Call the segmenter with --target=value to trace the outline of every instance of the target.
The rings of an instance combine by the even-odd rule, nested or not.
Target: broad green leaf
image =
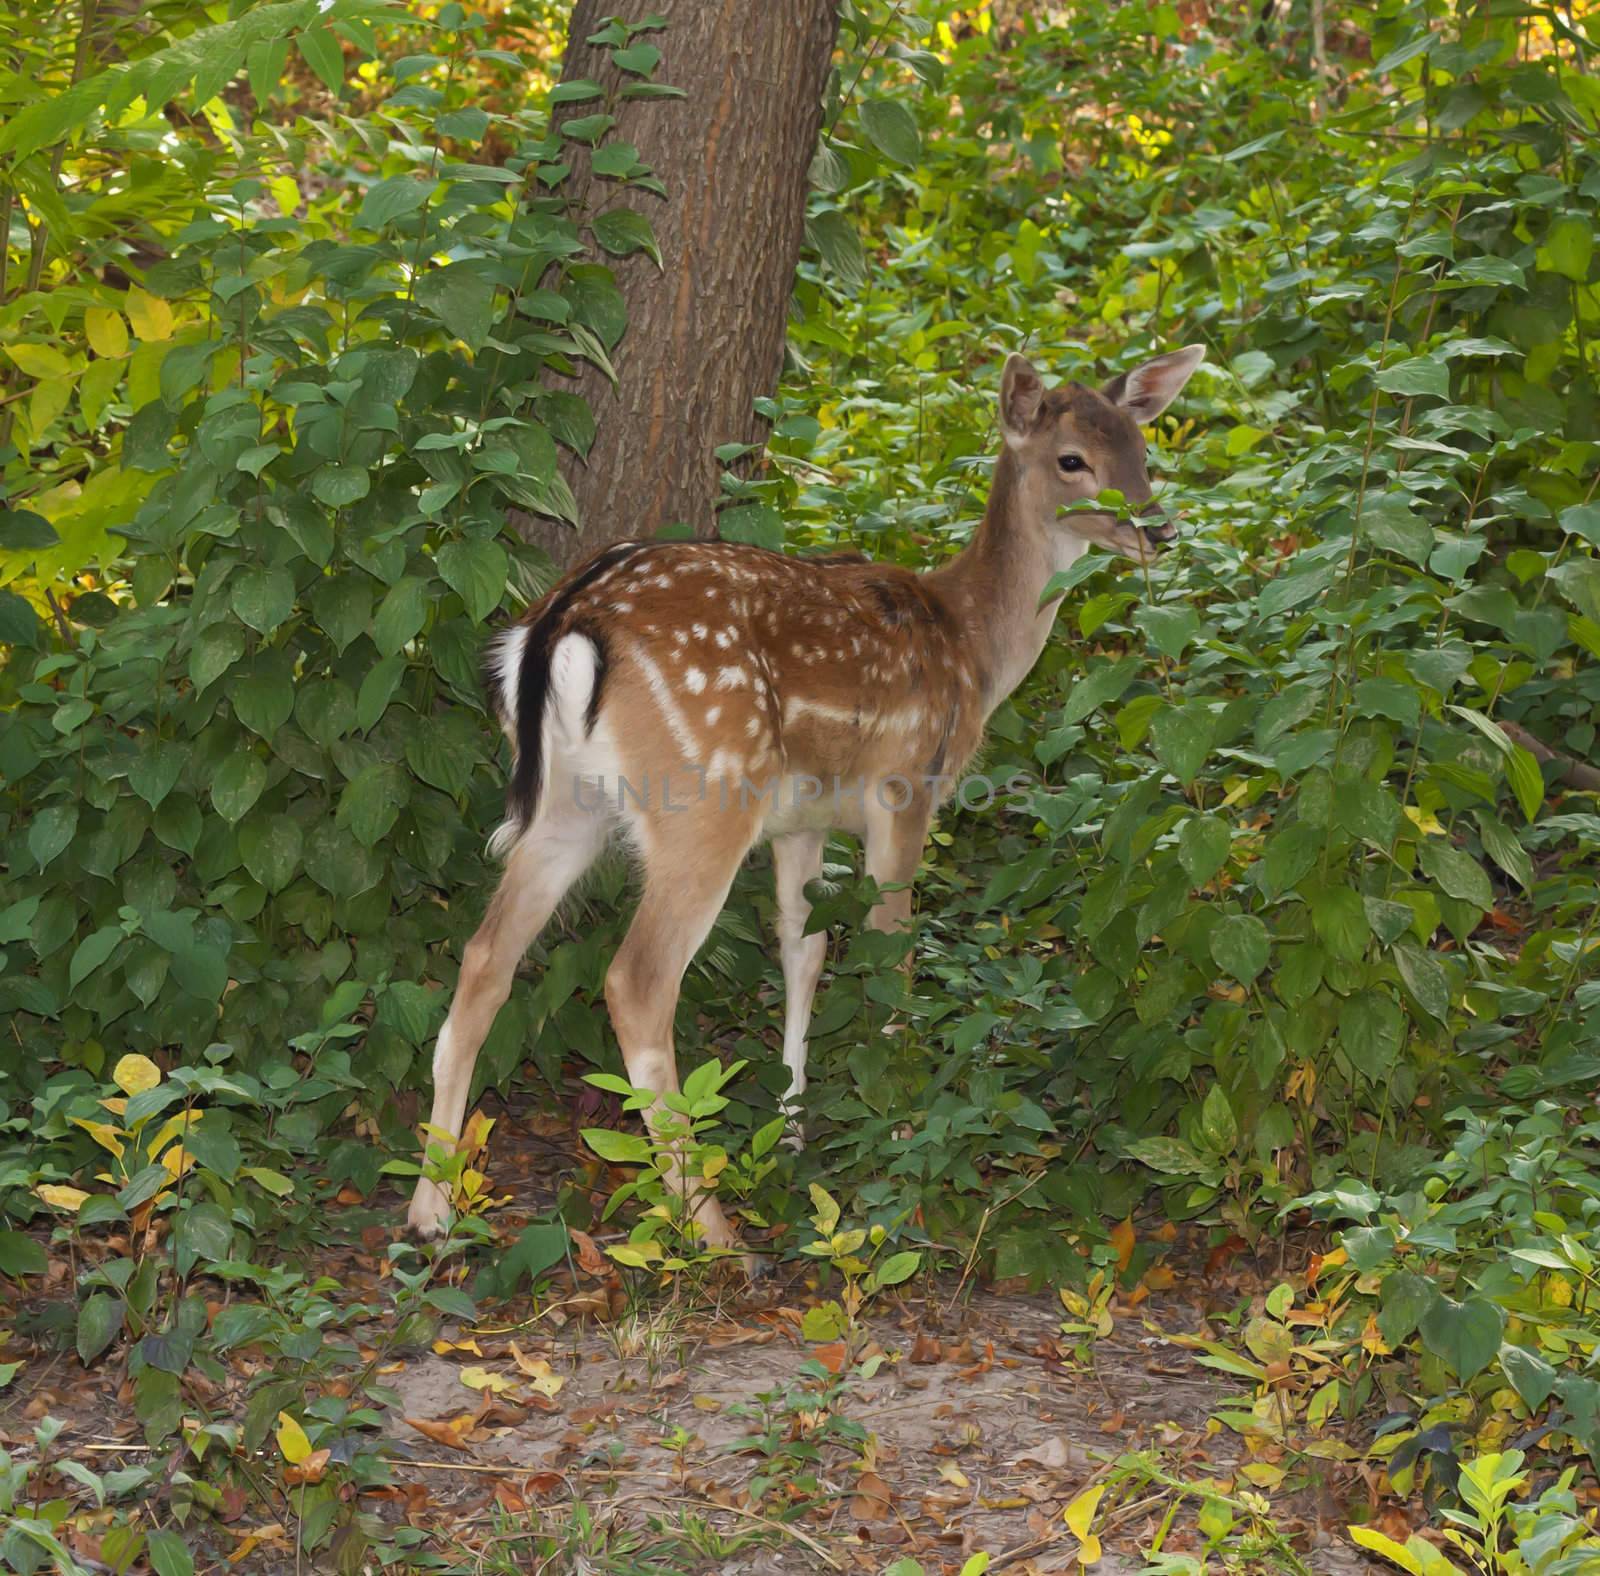
[[[1213,959],[1228,975],[1246,985],[1252,983],[1266,967],[1270,956],[1270,936],[1263,922],[1253,914],[1232,914],[1220,918],[1211,931],[1210,950]]]
[[[1216,815],[1199,815],[1185,820],[1179,835],[1179,860],[1194,885],[1201,886],[1210,880],[1226,864],[1231,846],[1231,829],[1226,819]]]
[[[1379,990],[1371,988],[1358,992],[1347,999],[1340,1011],[1339,1024],[1340,1044],[1349,1060],[1370,1083],[1379,1084],[1387,1077],[1397,1061],[1404,1041],[1405,1017],[1397,1003]]]
[[[218,813],[229,823],[236,822],[250,810],[266,787],[268,774],[266,766],[255,754],[242,750],[229,756],[218,770],[211,784],[211,800]]]
[[[1311,900],[1313,925],[1320,942],[1333,957],[1347,961],[1357,961],[1363,956],[1371,934],[1369,921],[1359,892],[1349,887],[1322,888]]]
[[[398,581],[388,592],[379,606],[373,621],[372,638],[380,653],[386,657],[394,656],[419,633],[427,617],[429,603],[427,583],[420,578],[408,576]]]
[[[498,606],[507,586],[510,567],[507,555],[497,542],[484,540],[449,543],[441,548],[435,559],[441,579],[460,595],[474,623],[482,623]]]
[[[1501,1308],[1476,1294],[1460,1302],[1441,1294],[1421,1318],[1419,1329],[1424,1346],[1444,1362],[1465,1385],[1492,1362],[1500,1349],[1504,1318]]]
[[[914,117],[906,107],[897,100],[869,97],[860,102],[859,114],[862,129],[873,146],[894,162],[906,166],[915,166],[921,159],[921,141]]]

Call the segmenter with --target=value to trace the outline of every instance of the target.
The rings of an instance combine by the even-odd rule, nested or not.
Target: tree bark
[[[609,259],[627,306],[628,326],[613,355],[617,386],[586,364],[571,386],[591,404],[598,431],[585,463],[563,452],[563,470],[578,504],[579,528],[532,516],[519,523],[525,535],[565,566],[620,537],[651,534],[666,525],[685,521],[701,536],[715,535],[719,469],[713,450],[724,443],[761,443],[765,429],[753,401],[774,388],[781,368],[788,304],[803,234],[808,170],[816,145],[837,25],[836,0],[652,0],[622,17],[659,13],[669,25],[640,38],[663,51],[654,79],[684,90],[687,98],[620,99],[614,136],[634,145],[667,190],[664,201],[632,189],[627,201],[648,212],[662,256],[661,270],[644,253]],[[585,42],[618,7],[616,0],[576,0],[563,69],[564,80],[591,78],[611,90],[623,81],[606,52]],[[587,154],[578,154],[568,186],[576,211],[594,212],[614,189],[591,175]]]

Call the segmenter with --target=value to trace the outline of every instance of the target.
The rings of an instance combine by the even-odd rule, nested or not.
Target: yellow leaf
[[[85,332],[91,347],[102,358],[119,359],[127,353],[130,341],[126,325],[120,313],[113,309],[100,307],[89,307],[85,313]]]
[[[481,1366],[470,1366],[461,1370],[459,1376],[461,1384],[478,1391],[488,1390],[496,1394],[515,1388],[515,1381]]]
[[[70,378],[57,377],[42,380],[36,383],[27,405],[26,418],[31,441],[38,442],[71,402],[74,384]]]
[[[240,1168],[240,1174],[251,1178],[266,1190],[278,1197],[289,1197],[294,1191],[293,1182],[283,1174],[269,1168],[251,1166]]]
[[[35,1189],[36,1194],[46,1203],[75,1213],[90,1196],[87,1192],[72,1186],[57,1184],[40,1184]]]
[[[1414,1576],[1420,1576],[1423,1568],[1416,1556],[1394,1540],[1373,1529],[1361,1526],[1352,1526],[1348,1529],[1353,1541],[1360,1546],[1383,1556]]]
[[[176,1179],[184,1175],[195,1163],[195,1157],[180,1142],[171,1146],[158,1162]]]
[[[1080,1542],[1078,1558],[1082,1564],[1092,1564],[1100,1559],[1102,1551],[1099,1539],[1091,1534],[1090,1528],[1106,1485],[1100,1484],[1078,1495],[1065,1509],[1063,1515],[1066,1524]]]
[[[174,315],[168,303],[134,286],[129,290],[125,304],[128,317],[139,339],[146,342],[166,340],[171,337],[174,329]]]
[[[168,1118],[147,1145],[147,1157],[153,1160],[173,1138],[184,1132],[185,1128],[198,1123],[203,1115],[203,1111],[191,1111],[176,1114]]]
[[[134,1053],[122,1056],[112,1071],[112,1081],[130,1097],[152,1089],[161,1082],[162,1075],[160,1070],[152,1060],[140,1054]]]
[[[268,188],[282,215],[286,217],[293,217],[299,207],[301,200],[301,194],[297,184],[291,176],[284,174],[269,180]]]
[[[962,1471],[952,1462],[947,1461],[941,1464],[939,1471],[940,1478],[958,1488],[964,1489],[970,1487],[970,1481]]]
[[[279,1411],[276,1438],[281,1454],[290,1465],[297,1465],[311,1455],[312,1449],[309,1439],[301,1424],[286,1411]]]
[[[481,1358],[483,1354],[475,1340],[470,1339],[458,1342],[454,1342],[441,1338],[433,1341],[432,1348],[435,1353],[442,1356],[447,1355],[452,1351],[466,1351]]]
[[[520,1372],[533,1381],[533,1387],[538,1393],[552,1398],[564,1386],[564,1379],[554,1373],[549,1363],[544,1359],[528,1357],[513,1340],[510,1344],[510,1352]]]
[[[119,1158],[125,1153],[120,1131],[109,1124],[97,1122],[82,1118],[74,1118],[74,1122],[90,1134],[100,1146]]]
[[[38,379],[46,379],[64,377],[72,370],[70,361],[61,351],[52,346],[39,343],[18,343],[7,347],[7,354],[26,375]]]

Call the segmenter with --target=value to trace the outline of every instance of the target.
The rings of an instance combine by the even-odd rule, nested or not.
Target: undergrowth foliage
[[[1255,1392],[1228,1414],[1265,1489],[1300,1462],[1366,1452],[1333,1434],[1389,1416],[1372,1449],[1387,1488],[1451,1495],[1478,1514],[1477,1567],[1549,1575],[1585,1568],[1571,1479],[1529,1487],[1509,1446],[1600,1467],[1593,1243],[1600,1176],[1586,1103],[1600,1069],[1600,812],[1568,764],[1593,758],[1600,704],[1600,418],[1595,395],[1599,85],[1592,12],[1399,2],[1331,18],[1327,69],[1308,59],[1297,6],[1279,34],[1247,15],[1189,19],[1170,4],[1047,8],[1014,24],[917,0],[846,6],[765,470],[726,481],[730,532],[928,565],[968,538],[988,479],[994,373],[1007,349],[1089,383],[1175,344],[1204,340],[1210,356],[1152,442],[1182,540],[1146,571],[1090,556],[1065,579],[1061,635],[993,725],[980,788],[943,814],[921,883],[914,973],[892,967],[908,943],[861,930],[869,897],[836,844],[814,899],[836,939],[815,1022],[804,1156],[777,1150],[770,882],[742,883],[686,984],[678,1041],[714,1049],[692,1136],[751,1214],[797,1246],[813,1231],[811,1182],[896,1266],[952,1247],[997,1279],[1094,1288],[1144,1277],[1161,1248],[1151,1232],[1113,1243],[1110,1228],[1144,1207],[1250,1247],[1314,1221],[1325,1249],[1208,1356]],[[595,84],[565,84],[558,131],[484,24],[451,5],[415,34],[395,7],[342,0],[247,7],[222,23],[159,7],[124,59],[53,24],[60,92],[33,106],[39,53],[7,41],[0,199],[12,236],[0,289],[0,455],[9,505],[0,519],[0,996],[16,1051],[0,1062],[0,1272],[39,1274],[41,1237],[174,1222],[161,1296],[139,1257],[84,1271],[72,1327],[90,1360],[126,1331],[181,1368],[202,1338],[183,1286],[198,1264],[244,1253],[299,1169],[371,1192],[391,1154],[415,1152],[392,1095],[417,1083],[479,901],[504,770],[475,675],[485,628],[536,596],[550,569],[505,526],[507,506],[570,518],[556,456],[587,451],[596,417],[562,382],[579,359],[607,368],[627,316],[604,259],[654,246],[631,196],[656,188]],[[539,943],[483,1054],[480,1088],[521,1065],[623,1096],[599,986],[628,909],[613,867]],[[262,1339],[291,1339],[324,1316],[326,1289],[264,1277]],[[603,33],[631,94],[666,94],[642,9]],[[616,1257],[651,1274],[681,1250],[667,1210],[644,1216]],[[562,198],[570,143],[586,144],[616,193],[590,215]],[[644,1143],[597,1139],[628,1167],[621,1203],[662,1204]],[[132,1165],[128,1124],[165,1121],[169,1103],[204,1117]],[[1506,1494],[1543,1563],[1498,1563]],[[171,1066],[161,1095],[116,1090],[130,1054]],[[370,1427],[323,1399],[316,1444]],[[285,1387],[251,1413],[252,1449],[294,1399]],[[516,1261],[534,1275],[562,1252],[555,1225]],[[592,1224],[583,1185],[562,1198],[571,1225]],[[152,1439],[177,1418],[151,1401]]]

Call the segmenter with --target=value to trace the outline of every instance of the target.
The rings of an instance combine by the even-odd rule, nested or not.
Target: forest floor
[[[585,1576],[791,1576],[824,1571],[956,1573],[975,1552],[1016,1576],[1079,1572],[1082,1549],[1063,1512],[1099,1484],[1106,1490],[1095,1521],[1101,1576],[1134,1576],[1153,1552],[1195,1557],[1195,1569],[1347,1576],[1376,1569],[1350,1547],[1338,1488],[1303,1460],[1266,1503],[1237,1472],[1247,1459],[1239,1436],[1215,1420],[1244,1391],[1175,1339],[1275,1284],[1276,1268],[1237,1254],[1224,1266],[1180,1240],[1167,1260],[1172,1284],[1111,1299],[1099,1337],[1063,1336],[1060,1301],[952,1275],[920,1278],[879,1296],[844,1342],[805,1339],[805,1311],[838,1292],[805,1264],[787,1264],[756,1289],[710,1282],[631,1295],[591,1240],[577,1233],[582,1252],[534,1297],[513,1297],[472,1328],[447,1324],[429,1346],[401,1353],[379,1371],[398,1399],[383,1421],[394,1482],[359,1497],[410,1549],[388,1568],[470,1572],[568,1571]],[[0,1407],[0,1444],[23,1452],[40,1417],[63,1421],[53,1454],[92,1461],[97,1472],[146,1458],[117,1353],[86,1371],[73,1354],[36,1355]],[[494,1148],[496,1193],[512,1195],[497,1221],[512,1236],[523,1217],[545,1212],[573,1160],[551,1117],[503,1110]],[[349,1299],[377,1302],[398,1212],[391,1200],[351,1201],[326,1215],[325,1243],[294,1267],[335,1278]],[[257,1572],[335,1569],[326,1552],[295,1561],[291,1515],[235,1499],[206,1542],[218,1568]],[[249,1367],[210,1398],[212,1415],[242,1412]],[[1236,1507],[1219,1528],[1216,1496]],[[1264,1514],[1238,1513],[1245,1494]]]

